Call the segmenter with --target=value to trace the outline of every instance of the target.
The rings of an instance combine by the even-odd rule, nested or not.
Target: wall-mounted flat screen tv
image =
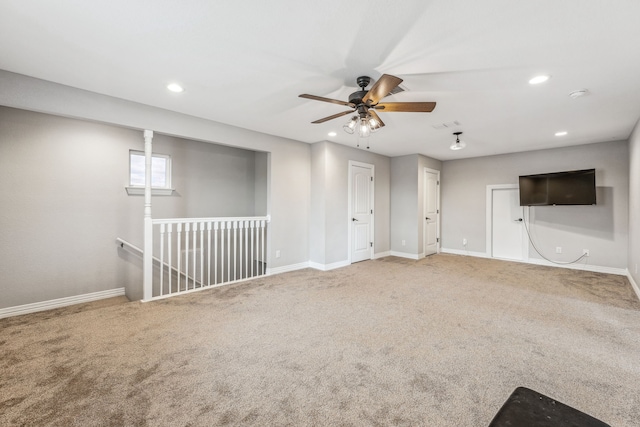
[[[582,170],[570,171],[520,176],[519,181],[520,206],[570,205],[596,205],[596,197],[595,169]]]

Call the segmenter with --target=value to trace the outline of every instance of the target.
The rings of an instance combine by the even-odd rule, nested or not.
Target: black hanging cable
[[[523,205],[522,210],[524,222],[525,229],[529,240],[532,246],[537,253],[544,259],[552,263],[560,265],[564,265],[573,264],[579,261],[587,256],[586,254],[583,254],[575,260],[566,262],[561,262],[552,260],[544,256],[536,246],[532,238],[527,225],[528,220],[526,215],[525,217],[524,207]],[[530,207],[528,205],[528,213]],[[530,217],[530,213],[528,216]]]

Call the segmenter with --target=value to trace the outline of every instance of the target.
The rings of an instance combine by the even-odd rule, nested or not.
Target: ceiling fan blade
[[[373,105],[377,104],[380,100],[386,96],[404,80],[397,77],[391,75],[383,74],[377,82],[375,83],[362,100],[369,105]]]
[[[343,112],[332,115],[312,122],[314,124],[318,124],[323,123],[330,120],[350,114],[353,114],[354,112],[353,110],[349,110]]]
[[[355,105],[351,103],[343,101],[328,98],[307,94],[302,94],[298,97],[305,98],[315,100],[332,103],[340,105],[348,106],[354,108],[355,108]]]
[[[378,129],[386,125],[384,123],[373,109],[369,109],[368,111],[372,118],[378,122]]]
[[[436,105],[436,102],[391,102],[389,103],[380,103],[372,107],[380,111],[387,112],[429,112],[433,111]]]

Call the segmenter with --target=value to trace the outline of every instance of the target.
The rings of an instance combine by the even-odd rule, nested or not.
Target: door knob
[[[358,221],[358,219],[354,218],[352,218],[352,221]]]
[[[521,218],[519,218],[513,221],[517,222],[521,222],[524,220]]]
[[[430,220],[430,218],[428,217],[424,218],[427,220]]]

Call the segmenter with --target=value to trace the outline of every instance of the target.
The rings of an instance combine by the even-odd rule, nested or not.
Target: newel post
[[[153,267],[153,228],[151,212],[151,188],[152,166],[152,147],[153,131],[149,130],[144,130],[145,165],[144,220],[144,235],[143,258],[143,301],[149,301],[152,299]]]

